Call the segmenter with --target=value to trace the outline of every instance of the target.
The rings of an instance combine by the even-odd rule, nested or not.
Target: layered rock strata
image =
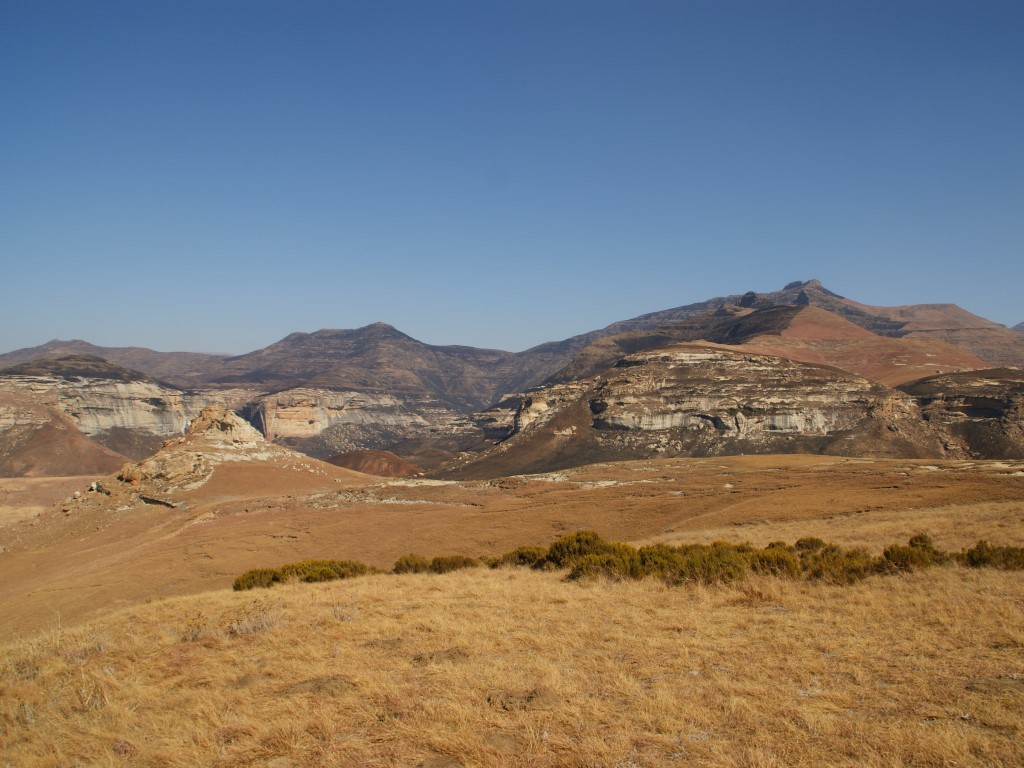
[[[457,476],[480,476],[549,470],[601,460],[683,455],[700,456],[752,453],[829,453],[843,455],[933,457],[944,454],[940,438],[924,423],[913,399],[904,393],[833,368],[795,362],[777,357],[739,353],[718,345],[686,344],[627,356],[602,375],[589,380],[542,387],[510,398],[478,416],[478,425],[499,444],[482,455],[454,464],[450,471]]]
[[[1024,458],[1024,370],[1003,368],[957,373],[928,377],[899,388],[916,399],[926,421],[944,436],[947,452],[951,457],[962,458],[1015,459]]]
[[[0,430],[6,422],[29,417],[30,409],[20,416],[13,412],[19,409],[9,404],[19,400],[53,407],[67,416],[80,431],[100,444],[132,458],[142,458],[155,452],[168,437],[183,434],[189,423],[206,407],[212,404],[231,404],[247,400],[251,393],[234,390],[183,391],[149,378],[140,373],[118,367],[98,358],[75,356],[9,368],[0,373],[0,393],[8,403],[6,407],[0,407]]]

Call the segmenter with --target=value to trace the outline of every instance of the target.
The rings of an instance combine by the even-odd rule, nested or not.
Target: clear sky
[[[728,293],[774,290],[793,280],[817,277],[835,292],[872,304],[951,302],[1009,326],[1024,320],[1024,2],[979,0],[544,0],[266,1],[256,0],[0,0],[0,352],[71,337],[103,345],[240,353],[267,345],[293,331],[356,327],[383,320],[426,342],[521,349],[634,316]]]

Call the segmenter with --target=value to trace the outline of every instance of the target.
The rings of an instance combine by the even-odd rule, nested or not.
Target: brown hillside
[[[422,474],[424,469],[388,451],[370,450],[359,450],[335,455],[325,460],[327,463],[371,475],[386,477],[405,477]]]
[[[574,361],[547,381],[555,383],[594,376],[628,354],[660,348],[675,342],[700,340],[736,346],[742,350],[783,357],[798,361],[832,366],[891,386],[943,371],[987,367],[987,362],[959,347],[935,341],[880,336],[836,314],[817,307],[804,305],[779,305],[756,309],[725,306],[716,311],[648,331],[634,331],[598,340],[579,352]]]
[[[811,306],[797,308],[786,326],[777,333],[753,334],[743,340],[739,347],[763,354],[776,355],[803,362],[825,364],[892,386],[917,379],[923,376],[955,370],[988,367],[986,362],[963,348],[939,341],[908,336],[900,338],[880,336],[864,329],[831,312]]]
[[[52,407],[18,403],[17,412],[24,421],[0,432],[0,477],[25,477],[64,476],[88,474],[102,475],[114,471],[128,460],[125,456],[102,446],[80,432],[69,418]],[[0,410],[9,402],[5,397],[0,404]]]

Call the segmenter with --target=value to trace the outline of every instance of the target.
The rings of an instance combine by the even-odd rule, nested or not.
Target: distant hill
[[[428,396],[455,410],[466,412],[488,405],[508,382],[528,375],[516,363],[516,355],[505,351],[459,346],[436,346],[425,344],[384,323],[377,323],[358,329],[326,329],[310,333],[294,333],[263,349],[224,360],[217,375],[210,383],[221,385],[257,385],[269,391],[288,389],[300,386],[382,392],[399,395]]]
[[[649,331],[675,325],[685,340],[700,338],[685,331],[686,324],[695,318],[725,309],[735,316],[736,310],[749,312],[780,306],[811,306],[826,310],[878,336],[943,342],[962,348],[970,355],[990,365],[1024,365],[1024,336],[1018,336],[1006,327],[973,314],[953,304],[927,304],[892,307],[878,307],[859,303],[829,290],[817,279],[806,281],[793,281],[777,291],[759,294],[752,291],[716,297],[699,302],[646,314],[561,341],[538,346],[521,354],[543,352],[553,358],[562,357],[567,365],[581,351],[598,340],[638,331]],[[709,325],[708,332],[715,334],[718,327]]]
[[[0,377],[23,376],[50,377],[73,381],[85,378],[104,379],[124,382],[147,381],[152,380],[143,373],[113,364],[99,357],[90,355],[71,355],[57,358],[42,358],[0,369]]]
[[[62,341],[52,340],[40,346],[20,349],[0,355],[0,369],[44,358],[59,358],[71,356],[85,356],[102,359],[119,366],[138,371],[181,388],[197,387],[208,377],[215,374],[220,363],[227,356],[187,352],[160,352],[140,347],[100,347],[81,340]]]
[[[1015,326],[1011,329],[1020,332],[1024,332],[1024,322],[1022,322]]]
[[[724,305],[717,310],[645,331],[637,330],[599,339],[579,352],[569,365],[548,380],[552,384],[595,375],[628,354],[658,348],[676,342],[701,340],[736,346],[740,350],[783,357],[803,362],[830,365],[870,379],[892,385],[944,371],[986,367],[986,362],[961,348],[938,341],[880,336],[829,311],[811,305],[770,305],[762,309]]]

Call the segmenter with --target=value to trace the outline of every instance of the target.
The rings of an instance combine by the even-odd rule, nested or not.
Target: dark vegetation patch
[[[429,558],[414,554],[404,555],[394,563],[391,573],[444,573],[473,567],[526,567],[543,570],[568,570],[568,580],[602,577],[617,580],[656,577],[670,584],[717,584],[738,581],[752,573],[780,578],[815,580],[835,584],[852,584],[873,575],[905,573],[935,566],[957,564],[968,567],[989,567],[1007,570],[1024,570],[1024,547],[996,546],[981,540],[973,547],[956,553],[939,550],[927,534],[915,534],[906,545],[893,544],[878,557],[858,548],[845,549],[818,538],[801,538],[793,545],[776,541],[763,548],[721,541],[705,544],[635,546],[603,540],[595,531],[579,531],[562,537],[548,547],[521,547],[487,561],[455,554]],[[379,571],[355,561],[307,560],[273,569],[252,569],[236,579],[234,590],[245,590],[290,581],[313,582],[349,578]]]
[[[322,560],[310,559],[284,565],[278,568],[261,568],[247,571],[235,580],[233,587],[236,591],[246,590],[258,587],[270,587],[277,583],[296,581],[311,583],[330,581],[356,577],[379,571],[361,562],[345,560]]]

